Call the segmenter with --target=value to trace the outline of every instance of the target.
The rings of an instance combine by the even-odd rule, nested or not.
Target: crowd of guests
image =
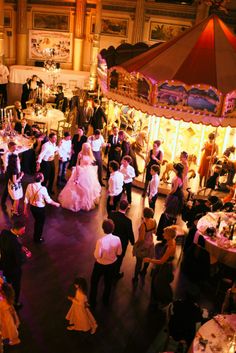
[[[65,132],[61,141],[57,145],[57,134],[51,133],[47,136],[41,133],[37,126],[29,127],[22,117],[19,101],[15,106],[14,117],[15,128],[21,134],[34,136],[34,144],[32,149],[23,153],[20,160],[15,142],[9,142],[7,151],[3,157],[3,167],[5,174],[5,183],[1,202],[2,208],[6,209],[6,200],[9,194],[12,201],[11,213],[16,219],[11,230],[3,230],[0,236],[1,267],[7,283],[11,284],[15,293],[14,305],[18,310],[21,306],[19,300],[21,284],[22,266],[31,253],[18,242],[25,231],[25,223],[17,219],[20,215],[20,201],[24,196],[24,215],[28,220],[29,208],[34,219],[33,241],[39,245],[44,242],[43,232],[46,204],[50,204],[56,207],[63,207],[75,212],[82,210],[89,211],[99,203],[102,187],[107,187],[107,199],[106,206],[108,218],[103,221],[102,226],[104,234],[97,242],[94,253],[95,261],[91,276],[89,301],[87,297],[87,285],[84,279],[80,277],[76,278],[74,284],[76,291],[74,297],[68,297],[72,305],[66,317],[69,322],[68,330],[80,330],[95,333],[97,324],[90,310],[97,307],[97,294],[100,278],[104,278],[103,304],[108,307],[113,282],[123,277],[122,264],[129,242],[133,247],[133,254],[136,259],[132,283],[135,288],[140,280],[143,285],[150,262],[155,265],[152,273],[150,302],[153,307],[165,306],[173,301],[173,292],[170,284],[173,280],[173,261],[175,257],[177,228],[175,224],[178,216],[185,214],[190,230],[194,227],[197,213],[196,204],[191,206],[191,210],[184,209],[188,175],[188,153],[182,150],[178,163],[174,163],[174,177],[172,178],[170,191],[165,201],[164,211],[158,223],[154,218],[155,206],[157,198],[163,155],[160,140],[154,141],[146,163],[146,177],[143,197],[148,196],[149,207],[144,208],[136,242],[133,231],[132,220],[125,215],[132,204],[132,183],[137,173],[135,169],[135,153],[126,137],[126,133],[115,125],[106,142],[101,132],[107,117],[96,100],[90,120],[92,132],[88,138],[86,132],[88,128],[87,120],[79,126],[72,139],[69,132]],[[200,183],[208,177],[209,163],[217,154],[217,149],[209,134],[209,142],[204,145],[202,158],[199,169]],[[25,160],[30,161],[30,172],[34,173],[34,182],[28,184],[24,195],[22,184],[24,176]],[[55,191],[54,184],[56,155],[58,155],[58,163],[57,186],[59,191],[58,202],[53,200]],[[13,335],[8,334],[4,337],[14,344],[19,343],[16,320]],[[8,305],[11,315],[15,314],[12,300],[1,290],[3,299]],[[103,159],[102,148],[107,159],[107,169],[106,178],[103,178]],[[205,204],[205,209],[201,208],[201,216],[209,210],[211,205]],[[155,247],[153,234],[162,242]],[[77,107],[79,120],[83,111]],[[73,100],[73,109],[78,104]],[[230,202],[235,198],[235,192]]]

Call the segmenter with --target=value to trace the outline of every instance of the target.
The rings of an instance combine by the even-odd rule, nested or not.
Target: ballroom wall
[[[139,0],[118,1],[103,0],[102,3],[100,49],[107,48],[112,45],[116,47],[125,42],[134,43],[139,37],[139,41],[143,41],[149,44],[153,44],[158,41],[169,40],[194,24],[202,18],[206,17],[206,12],[209,8],[202,8],[199,4],[199,0],[188,0],[187,4],[174,3],[170,1],[166,2],[162,2]],[[40,36],[41,31],[48,33],[49,41],[53,38],[53,32],[58,38],[62,37],[66,40],[70,37],[70,57],[65,59],[62,54],[61,61],[61,67],[71,69],[73,68],[73,58],[76,54],[74,50],[76,4],[85,2],[85,10],[84,14],[80,15],[80,21],[84,21],[84,30],[80,38],[82,51],[81,70],[89,71],[92,51],[93,34],[97,17],[96,10],[96,0],[90,0],[86,1],[80,0],[27,0],[26,13],[22,21],[26,21],[27,48],[26,65],[34,65],[35,61],[40,60],[40,58],[35,58],[31,47],[33,42],[39,40],[32,37],[32,33]],[[12,65],[17,63],[17,50],[21,50],[20,44],[16,42],[17,34],[17,7],[23,0],[5,0],[4,5],[4,56],[6,64]],[[233,30],[236,22],[236,5],[234,0],[228,15],[220,14],[227,21]],[[50,15],[54,15],[53,22],[50,22]],[[145,15],[140,17],[140,13]]]

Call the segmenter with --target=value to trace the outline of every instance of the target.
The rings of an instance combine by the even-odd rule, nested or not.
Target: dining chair
[[[68,131],[69,132],[71,133],[71,126],[64,118],[63,120],[59,120],[58,123],[57,128],[56,130],[52,129],[49,131],[56,133],[58,138],[59,140],[59,138],[63,138],[64,136],[64,132]]]
[[[12,112],[15,107],[14,105],[10,105],[5,107],[6,113],[7,115],[11,110]]]
[[[64,99],[61,99],[58,104],[58,105],[57,109],[61,111],[63,111]]]
[[[28,101],[26,101],[26,107],[28,108],[32,106],[35,102],[35,101],[36,100],[32,99]]]
[[[42,133],[47,133],[47,126],[45,122],[43,122],[35,121],[34,124],[37,125]]]

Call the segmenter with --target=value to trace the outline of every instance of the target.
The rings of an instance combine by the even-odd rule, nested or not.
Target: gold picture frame
[[[37,12],[33,12],[33,29],[46,30],[51,31],[55,30],[56,31],[69,32],[70,28],[70,16],[68,12],[68,14],[58,13],[51,13]]]
[[[128,29],[129,21],[128,19],[120,18],[115,18],[105,17],[107,18],[102,18],[101,23],[101,35],[117,36],[122,37],[127,37],[128,33]]]
[[[162,22],[151,21],[150,23],[149,36],[149,40],[152,41],[168,41],[178,36],[191,27],[191,25],[183,24],[168,23]]]

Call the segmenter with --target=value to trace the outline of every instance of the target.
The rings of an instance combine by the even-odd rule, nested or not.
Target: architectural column
[[[209,12],[210,6],[206,4],[206,2],[202,0],[203,1],[199,1],[196,12],[196,17],[195,24],[196,24],[202,21],[208,17],[209,16]]]
[[[86,0],[76,0],[75,20],[74,27],[74,46],[73,65],[73,69],[76,70],[82,70],[83,60],[83,54],[84,34],[85,17],[86,9]]]
[[[95,32],[93,36],[92,49],[90,63],[90,81],[89,85],[91,90],[93,90],[96,88],[97,78],[97,65],[98,61],[97,57],[99,53],[100,47],[100,37],[101,27],[102,7],[102,0],[97,0],[96,11],[96,17]]]
[[[27,32],[27,0],[17,0],[17,23],[16,44],[16,63],[19,65],[26,65],[27,63],[27,37],[28,39]]]
[[[145,6],[144,4],[145,0],[137,0],[136,5],[135,17],[134,22],[133,30],[132,43],[134,44],[138,42],[142,42],[143,40],[143,33],[145,17]]]
[[[0,15],[0,62],[3,58],[4,54],[4,10],[3,12],[4,6],[4,0],[0,0],[0,10],[1,8]]]

